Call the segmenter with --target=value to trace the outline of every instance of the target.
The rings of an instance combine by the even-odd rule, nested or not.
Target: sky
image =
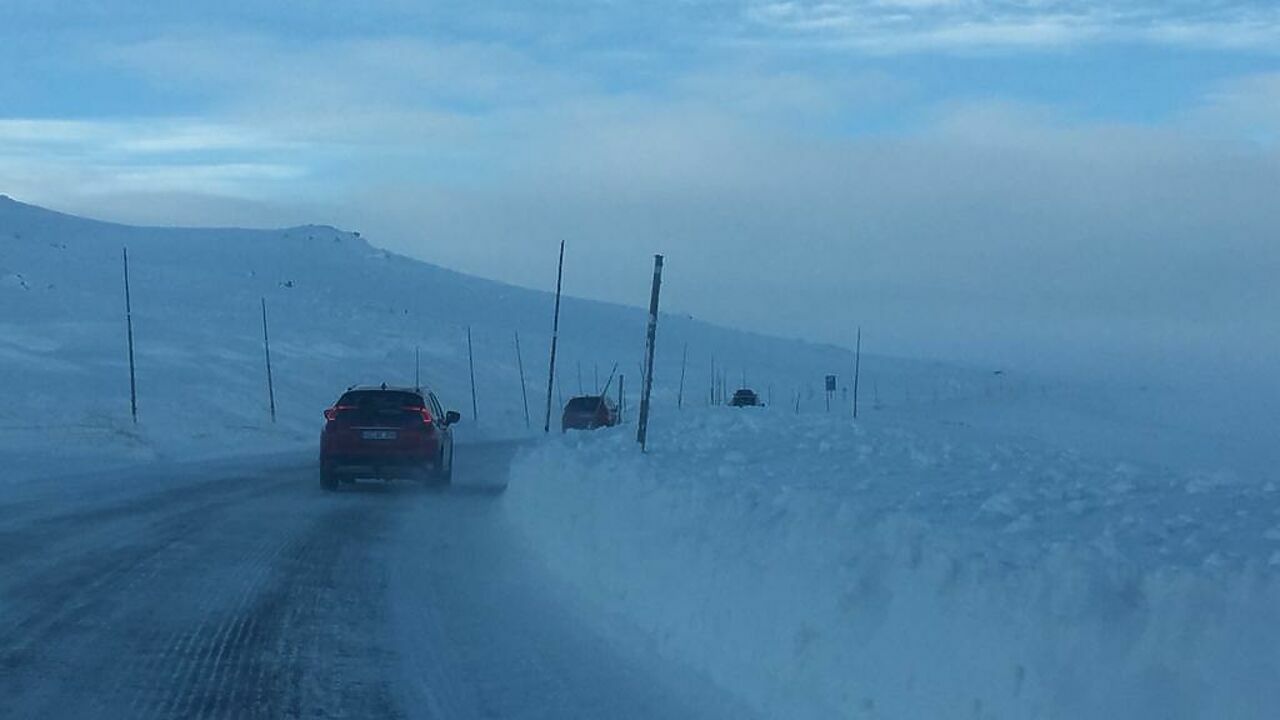
[[[736,327],[850,346],[860,325],[870,351],[1034,371],[1258,377],[1280,368],[1280,3],[1237,0],[707,0],[495,2],[236,0],[182,2],[0,0],[0,193],[60,210],[136,224],[261,226],[324,223],[360,231],[376,245],[448,267],[529,287],[553,286],[556,245],[567,242],[566,289],[576,295],[644,306],[654,253],[666,255],[663,308]]]

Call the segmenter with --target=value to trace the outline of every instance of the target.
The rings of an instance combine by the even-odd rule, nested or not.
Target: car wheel
[[[451,484],[452,479],[453,461],[452,452],[450,452],[447,466],[443,462],[443,452],[442,455],[441,468],[438,472],[436,477],[437,481],[440,485],[447,485]]]
[[[333,491],[337,489],[339,484],[339,479],[334,471],[321,465],[320,472],[320,484],[321,488],[327,491]]]

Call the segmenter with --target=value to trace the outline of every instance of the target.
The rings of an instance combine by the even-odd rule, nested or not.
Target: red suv
[[[374,387],[353,387],[347,390],[332,407],[325,410],[326,423],[320,437],[320,481],[323,488],[333,490],[342,482],[362,478],[410,478],[447,484],[451,480],[453,461],[453,442],[451,426],[460,420],[459,412],[443,411],[434,393],[417,388],[393,388],[382,385]]]

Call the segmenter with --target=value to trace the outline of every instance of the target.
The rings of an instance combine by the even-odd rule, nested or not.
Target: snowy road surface
[[[460,446],[454,488],[430,492],[411,486],[366,485],[329,495],[319,490],[309,456],[151,468],[144,471],[14,483],[0,502],[0,715],[4,717],[426,717],[430,718],[723,717],[740,715],[718,692],[634,649],[606,643],[580,623],[572,600],[532,562],[503,520],[501,491],[514,449],[509,445]]]

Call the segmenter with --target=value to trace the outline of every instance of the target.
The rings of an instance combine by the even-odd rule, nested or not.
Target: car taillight
[[[402,409],[409,411],[414,411],[419,412],[424,425],[431,425],[433,422],[433,417],[431,414],[429,409],[425,407],[420,407],[407,406]]]
[[[336,420],[340,411],[355,409],[355,406],[338,406],[327,408],[324,412],[324,416],[327,421],[332,421]]]

